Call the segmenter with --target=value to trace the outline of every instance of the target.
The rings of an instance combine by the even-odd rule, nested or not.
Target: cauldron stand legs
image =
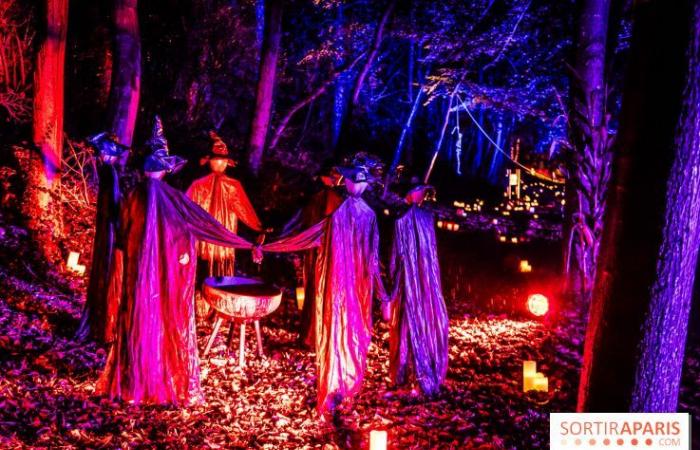
[[[217,315],[216,320],[213,327],[212,333],[208,341],[204,352],[204,356],[207,356],[209,352],[218,333],[220,327],[223,322],[223,317]]]
[[[258,320],[254,321],[254,322],[257,339],[257,344],[258,354],[260,357],[264,356],[263,352],[262,341],[261,335],[260,324]]]
[[[242,367],[246,366],[245,361],[245,326],[246,326],[245,322],[241,322],[240,327],[239,353],[239,366]]]
[[[207,356],[209,353],[222,324],[225,319],[223,316],[217,314],[212,333],[209,338],[203,354],[203,356]],[[239,366],[242,367],[246,366],[245,357],[245,343],[246,321],[240,321],[239,354]],[[256,336],[257,352],[260,357],[264,357],[260,324],[258,320],[254,321]],[[233,320],[232,322],[227,341],[227,348],[231,345],[236,324]]]

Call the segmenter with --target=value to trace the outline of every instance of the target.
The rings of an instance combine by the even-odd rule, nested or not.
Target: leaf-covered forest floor
[[[84,297],[85,279],[42,266],[24,228],[0,223],[0,448],[152,448],[367,448],[370,429],[388,429],[390,448],[484,448],[525,449],[548,448],[548,412],[574,409],[584,329],[583,315],[562,303],[548,320],[535,321],[504,304],[522,295],[522,283],[507,270],[495,270],[514,257],[511,251],[486,253],[476,242],[486,247],[499,245],[480,238],[460,247],[458,234],[440,235],[444,271],[448,279],[444,286],[450,312],[450,363],[446,386],[436,398],[426,398],[410,388],[395,389],[388,382],[388,328],[377,319],[362,393],[343,404],[332,420],[322,424],[315,414],[315,371],[313,355],[296,346],[297,313],[293,299],[287,298],[278,311],[262,324],[266,358],[259,359],[249,344],[246,369],[238,369],[235,351],[227,353],[223,332],[208,359],[202,362],[206,406],[178,409],[159,406],[137,407],[93,395],[94,385],[106,357],[105,349],[72,341]],[[698,412],[698,345],[690,348],[683,392],[683,409]],[[522,360],[538,360],[538,370],[549,378],[550,393],[522,393]],[[204,347],[211,326],[200,320],[200,350]],[[86,241],[74,232],[71,236],[73,248]],[[542,263],[532,254],[533,267]],[[466,268],[457,261],[468,261]]]

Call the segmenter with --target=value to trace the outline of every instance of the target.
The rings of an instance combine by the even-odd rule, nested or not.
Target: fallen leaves
[[[336,414],[324,423],[315,415],[316,372],[313,354],[297,348],[297,313],[292,299],[263,324],[264,358],[256,356],[253,341],[247,346],[247,368],[237,367],[237,339],[230,350],[226,348],[226,333],[221,333],[208,360],[202,361],[202,382],[207,404],[195,407],[175,409],[164,406],[137,406],[94,396],[94,384],[107,356],[105,350],[92,344],[78,344],[71,339],[82,305],[83,285],[53,274],[41,280],[1,263],[0,275],[0,447],[102,448],[202,448],[317,449],[366,448],[370,429],[387,429],[391,448],[535,449],[548,447],[548,412],[574,409],[583,338],[583,321],[573,312],[564,310],[554,325],[506,316],[466,313],[462,305],[450,305],[450,367],[443,391],[428,399],[412,386],[396,389],[388,383],[388,331],[385,325],[377,322],[362,392],[342,404]],[[522,393],[522,360],[533,358],[550,381],[550,393]],[[698,390],[691,387],[700,370],[697,349],[690,354],[684,390],[683,408],[698,408]],[[199,341],[202,349],[211,329],[207,324],[199,324]],[[19,239],[10,253],[22,250],[21,236],[6,227],[8,238]],[[0,261],[9,251],[6,243],[0,241]]]

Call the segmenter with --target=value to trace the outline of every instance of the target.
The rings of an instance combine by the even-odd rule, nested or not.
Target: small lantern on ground
[[[387,450],[387,442],[388,440],[387,431],[381,430],[372,430],[370,433],[370,450]]]
[[[305,290],[304,286],[299,286],[295,288],[295,293],[297,305],[298,310],[303,310],[304,303],[305,301]]]

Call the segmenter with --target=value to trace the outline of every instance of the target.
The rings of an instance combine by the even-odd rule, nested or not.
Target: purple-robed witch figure
[[[236,233],[238,228],[238,221],[242,222],[251,229],[258,232],[262,232],[262,225],[241,183],[225,173],[227,167],[235,166],[235,162],[232,158],[224,141],[212,130],[209,134],[212,141],[212,146],[209,154],[202,159],[201,164],[208,163],[213,172],[194,181],[187,191],[187,195],[196,203],[208,212],[231,232]],[[219,246],[202,241],[198,247],[200,257],[207,263],[209,276],[234,276],[235,251],[233,248]]]
[[[448,345],[449,323],[441,287],[439,263],[437,253],[433,214],[420,206],[433,189],[422,184],[412,189],[405,198],[410,207],[395,223],[390,272],[393,280],[391,311],[390,366],[392,381],[399,386],[415,380],[425,394],[432,395],[438,392],[445,378],[448,365]]]
[[[175,156],[170,157],[160,121],[157,117],[153,136],[149,142],[152,153],[146,158],[144,166],[145,180],[138,184],[124,203],[121,216],[120,243],[124,252],[123,284],[114,343],[109,355],[106,366],[98,381],[97,392],[137,403],[162,403],[182,405],[202,402],[198,352],[196,339],[194,307],[195,245],[197,239],[220,245],[251,249],[252,245],[226,229],[185,195],[160,181],[166,173],[174,172],[183,166],[185,161]]]
[[[319,246],[315,275],[315,294],[313,300],[315,305],[314,326],[316,360],[318,372],[318,399],[317,408],[321,413],[335,409],[342,399],[354,395],[360,390],[366,368],[366,359],[372,332],[372,301],[375,291],[383,302],[388,299],[381,280],[378,251],[378,232],[376,215],[360,196],[367,187],[368,175],[363,168],[342,169],[348,196],[331,215],[314,226],[296,236],[263,246],[264,251],[295,251]]]
[[[119,225],[119,214],[122,198],[118,162],[129,151],[128,147],[118,143],[116,136],[103,132],[87,140],[93,146],[100,161],[98,172],[99,179],[96,209],[95,232],[92,253],[92,261],[85,304],[76,336],[80,340],[89,338],[101,343],[108,343],[112,341],[118,303],[122,261],[120,252],[116,247],[117,232]]]

